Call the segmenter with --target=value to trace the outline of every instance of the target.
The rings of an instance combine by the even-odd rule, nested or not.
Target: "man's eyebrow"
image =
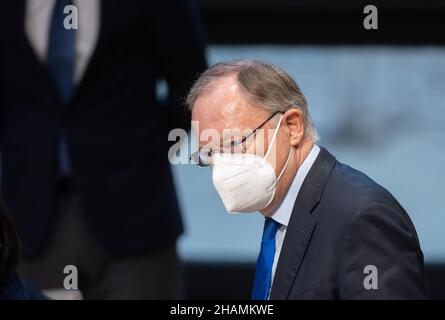
[[[223,148],[223,147],[238,141],[248,136],[255,131],[255,130],[251,128],[247,128],[243,130],[236,128],[232,128],[224,130],[223,131],[220,137],[221,140],[219,146],[211,142],[216,142],[214,141],[198,145],[198,148],[205,148],[214,149],[220,147],[218,148]]]
[[[201,144],[199,144],[198,147],[199,148],[201,149],[202,148],[214,149],[215,148],[215,144],[209,143],[207,143],[203,145]],[[223,144],[220,144],[220,148],[222,145]]]
[[[241,137],[246,135],[249,134],[255,130],[251,128],[247,128],[243,130],[236,128],[232,129],[229,129],[223,132],[223,138],[226,137]]]

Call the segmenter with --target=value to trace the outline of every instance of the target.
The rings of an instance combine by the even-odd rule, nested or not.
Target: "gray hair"
[[[295,108],[302,111],[304,124],[304,132],[306,137],[310,137],[314,142],[318,140],[318,135],[308,111],[307,102],[305,97],[297,84],[285,71],[278,67],[262,61],[256,60],[234,60],[226,62],[222,62],[215,64],[201,74],[192,87],[186,99],[186,104],[191,112],[194,105],[200,95],[211,90],[211,85],[220,78],[232,74],[236,74],[237,80],[247,99],[252,103],[272,113],[277,112],[285,112],[290,109]]]

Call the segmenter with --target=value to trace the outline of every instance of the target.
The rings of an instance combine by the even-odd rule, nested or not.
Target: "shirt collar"
[[[298,170],[294,178],[290,187],[283,200],[277,209],[273,214],[271,218],[282,225],[287,227],[292,213],[293,208],[299,192],[304,181],[309,171],[316,159],[319,153],[320,149],[315,143],[310,152]]]

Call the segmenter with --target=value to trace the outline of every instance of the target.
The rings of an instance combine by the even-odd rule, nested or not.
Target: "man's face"
[[[210,87],[208,91],[199,96],[194,105],[192,116],[192,121],[198,124],[199,132],[199,146],[214,150],[231,150],[225,149],[229,141],[241,139],[244,133],[249,133],[263,123],[271,114],[267,111],[259,107],[252,105],[244,96],[242,90],[236,80],[236,75],[231,75],[220,79],[214,82]],[[258,134],[250,136],[240,148],[247,153],[253,153],[263,157],[268,148],[269,142],[272,137],[275,128],[280,115],[280,113],[266,123]],[[277,174],[277,168],[281,169],[288,155],[290,145],[284,130],[281,128],[278,133],[276,143],[267,159],[272,164]],[[236,149],[231,152],[240,153],[241,149]],[[281,123],[281,127],[286,126]]]

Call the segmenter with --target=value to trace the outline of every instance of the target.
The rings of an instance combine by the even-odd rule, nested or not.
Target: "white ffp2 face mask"
[[[283,115],[282,115],[279,121],[267,150],[266,155],[262,157],[252,154],[215,154],[214,157],[212,178],[213,183],[223,202],[226,209],[229,213],[244,213],[258,211],[267,207],[274,198],[276,190],[276,185],[287,167],[293,148],[291,147],[287,160],[277,179],[273,166],[266,160],[276,139]]]

